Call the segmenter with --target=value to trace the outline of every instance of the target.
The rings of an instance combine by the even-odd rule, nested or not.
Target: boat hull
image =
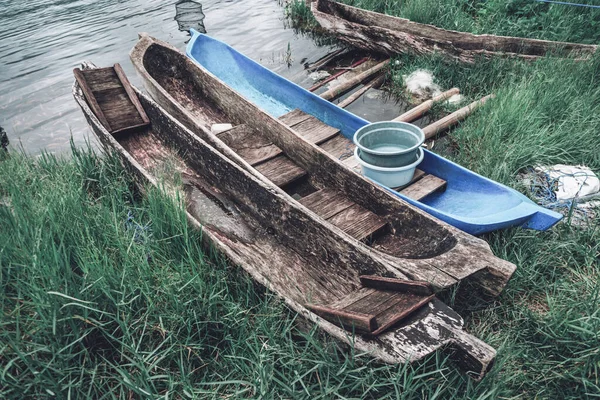
[[[385,188],[393,194],[446,222],[468,233],[476,235],[513,226],[520,226],[537,230],[547,230],[561,219],[562,215],[539,206],[517,191],[479,175],[425,149],[425,157],[419,168],[446,181],[446,190],[429,196],[419,201],[413,200],[389,188]],[[338,129],[347,139],[352,139],[354,132],[369,122],[327,101],[286,79],[274,73],[223,43],[206,35],[194,31],[187,48],[187,55],[201,67],[220,79],[234,90],[275,118],[282,116],[292,110],[297,109],[314,116],[326,124]]]
[[[534,60],[550,54],[562,56],[588,58],[597,51],[598,46],[574,43],[549,41],[519,37],[499,36],[487,34],[480,35],[464,32],[443,29],[432,25],[419,23],[406,19],[369,11],[330,0],[315,0],[311,6],[312,13],[323,29],[334,34],[340,39],[355,47],[390,55],[409,53],[421,55],[426,54],[439,54],[465,62],[471,63],[482,57],[508,57]]]
[[[288,191],[289,199],[305,206],[307,211],[318,218],[340,236],[354,241],[356,247],[368,253],[372,258],[388,264],[412,279],[428,281],[438,290],[458,287],[459,292],[474,292],[493,297],[500,293],[515,270],[515,265],[494,256],[486,242],[463,232],[427,214],[352,171],[321,148],[306,140],[284,122],[268,115],[209,72],[199,66],[171,45],[143,34],[130,53],[131,59],[147,90],[160,105],[198,136],[210,143],[229,159],[268,184],[283,171],[279,168],[268,178],[261,167],[282,156],[306,171],[308,180],[319,190],[311,195]],[[354,220],[339,217],[336,211],[328,216],[305,201],[313,195],[321,193],[323,189],[336,191],[349,201],[382,218],[391,229],[382,235],[373,235],[365,242],[349,231],[340,229],[339,222]],[[279,149],[283,154],[262,164],[250,164],[232,149],[242,150],[250,149],[262,151],[264,144]],[[230,132],[240,132],[250,141],[230,142],[231,148],[218,138],[231,135],[227,132],[216,135],[211,132],[212,124],[225,122],[237,124]],[[330,141],[343,142],[340,151],[350,142],[338,132]],[[328,200],[322,204],[340,204],[338,199],[332,202]],[[314,132],[314,126],[311,122],[309,132]]]
[[[352,243],[334,236],[317,221],[313,221],[302,208],[292,203],[277,190],[238,166],[180,124],[149,98],[135,89],[136,94],[150,121],[150,126],[142,131],[118,136],[110,134],[91,110],[79,84],[75,83],[73,93],[91,128],[107,152],[116,153],[133,174],[140,189],[145,190],[150,185],[160,188],[184,203],[188,220],[196,228],[202,230],[206,245],[215,247],[257,281],[281,298],[290,308],[314,323],[337,339],[384,362],[391,363],[404,363],[418,360],[438,350],[447,351],[474,379],[480,379],[492,366],[496,354],[494,349],[462,330],[464,323],[459,315],[439,300],[435,299],[386,332],[374,337],[353,334],[321,318],[306,307],[307,299],[330,301],[353,291],[360,283],[359,278],[361,265],[371,263],[369,256],[351,255]],[[327,254],[327,260],[295,239],[313,234]],[[182,181],[172,180],[173,173],[161,174],[162,167],[174,166],[181,175]],[[393,270],[375,266],[373,272],[394,274]]]

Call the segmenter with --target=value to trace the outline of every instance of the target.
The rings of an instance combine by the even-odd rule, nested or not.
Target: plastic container
[[[380,184],[391,188],[395,188],[407,185],[412,179],[414,175],[416,167],[421,163],[424,157],[424,153],[423,149],[419,147],[417,150],[417,156],[414,158],[412,163],[401,167],[381,167],[370,164],[366,162],[361,158],[362,154],[360,149],[356,147],[354,155],[361,166],[363,175]]]
[[[417,156],[417,152],[419,148],[425,140],[425,136],[422,130],[418,127],[412,124],[401,122],[385,121],[387,122],[378,122],[366,125],[356,131],[354,138],[354,142],[361,151],[361,159],[370,165],[384,167],[401,167],[412,163]]]

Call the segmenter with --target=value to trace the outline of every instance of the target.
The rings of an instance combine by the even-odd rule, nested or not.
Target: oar
[[[495,94],[490,94],[468,105],[429,125],[423,129],[426,140],[432,138],[438,133],[443,131],[455,125],[464,119],[490,99],[495,97]]]
[[[411,122],[419,118],[431,109],[435,103],[447,100],[449,98],[459,93],[459,88],[453,88],[449,90],[438,95],[431,99],[424,102],[408,111],[396,118],[391,121],[404,122]]]

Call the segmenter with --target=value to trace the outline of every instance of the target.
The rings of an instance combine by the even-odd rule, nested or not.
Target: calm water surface
[[[13,148],[21,143],[28,152],[37,153],[45,149],[52,152],[60,152],[68,149],[71,135],[78,146],[87,140],[95,141],[71,95],[72,71],[82,60],[89,60],[100,66],[107,66],[120,62],[134,85],[141,84],[130,63],[128,53],[137,40],[137,33],[143,31],[183,49],[189,37],[187,33],[179,31],[175,16],[175,1],[153,0],[0,0],[0,124],[7,132]],[[310,38],[296,33],[285,26],[283,7],[277,0],[229,1],[203,0],[204,24],[208,34],[225,42],[274,71],[306,87],[314,83],[304,70],[303,63],[314,61],[331,51],[331,47],[318,45]],[[374,121],[397,116],[399,108],[392,102],[381,101],[378,91],[372,91],[351,106],[350,111]]]

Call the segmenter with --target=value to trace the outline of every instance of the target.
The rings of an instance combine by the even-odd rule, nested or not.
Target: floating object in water
[[[72,92],[91,128],[107,151],[116,152],[134,173],[137,183],[142,187],[151,184],[169,192],[178,191],[177,198],[184,202],[186,215],[191,224],[202,231],[202,237],[283,300],[286,305],[334,337],[362,352],[388,363],[404,363],[421,359],[437,350],[445,351],[475,379],[481,379],[492,367],[496,352],[492,347],[463,331],[464,322],[459,315],[434,296],[429,283],[412,281],[357,242],[331,228],[317,215],[295,201],[281,189],[243,168],[187,129],[144,94],[132,88],[150,121],[149,125],[127,134],[111,134],[92,111],[92,105],[77,82]],[[438,229],[435,222],[424,214],[414,210],[419,232]],[[174,165],[182,180],[174,179],[173,174],[159,175],[165,164]],[[438,226],[451,235],[458,234],[455,229]],[[389,195],[373,186],[381,197],[390,199]],[[331,314],[351,316],[342,322]],[[236,125],[243,131],[252,130],[248,125]],[[414,228],[404,227],[406,239]],[[93,65],[85,65],[84,70],[93,69]],[[470,238],[475,243],[483,245],[478,239]],[[366,319],[359,314],[364,311],[367,315]],[[412,208],[403,205],[409,213]],[[328,200],[325,205],[335,204]]]
[[[388,187],[395,195],[437,217],[471,234],[479,234],[512,226],[520,226],[540,230],[548,229],[561,219],[562,215],[539,206],[517,191],[481,176],[425,149],[425,155],[419,169],[436,178],[446,182],[445,190],[440,189],[417,201]],[[187,53],[196,63],[273,117],[282,117],[295,109],[312,116],[326,124],[339,130],[345,138],[351,139],[356,131],[369,122],[329,102],[274,73],[223,43],[206,35],[195,33],[187,46]],[[353,155],[354,145],[350,143],[338,154],[339,147],[326,149],[331,155],[344,160],[354,161]]]
[[[175,4],[176,12],[175,20],[178,22],[178,30],[188,32],[192,29],[203,33],[207,32],[205,28],[204,21],[205,15],[202,10],[202,4],[192,0],[180,0]]]

